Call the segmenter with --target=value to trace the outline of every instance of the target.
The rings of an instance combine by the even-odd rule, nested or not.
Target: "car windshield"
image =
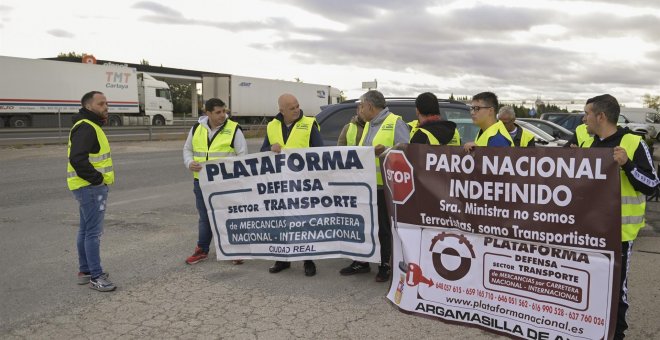
[[[517,121],[518,124],[522,127],[528,130],[538,137],[544,140],[549,142],[557,140],[558,139],[554,137],[547,133],[541,129],[527,122],[521,121]]]
[[[478,126],[473,123],[471,119],[459,118],[461,119],[457,119],[451,120],[457,125],[457,129],[460,135],[461,144],[465,144],[467,142],[473,142],[475,139],[477,134],[480,130]]]

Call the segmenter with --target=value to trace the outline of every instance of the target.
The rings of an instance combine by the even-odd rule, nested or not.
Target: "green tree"
[[[542,104],[538,106],[537,110],[537,114],[539,115],[543,113],[550,112],[568,112],[568,110],[564,108],[565,109],[563,109],[556,105],[552,104]]]
[[[453,101],[455,100],[453,93],[451,93],[449,98],[448,99],[448,100]]]
[[[72,59],[76,58],[82,60],[82,58],[84,54],[77,53],[74,51],[73,51],[65,53],[65,52],[58,53],[57,58],[66,59]]]
[[[174,113],[192,113],[192,105],[191,101],[192,91],[192,84],[171,84],[170,87],[172,97],[173,105],[173,109]]]
[[[648,94],[644,94],[643,99],[644,105],[648,106],[647,107],[655,109],[657,112],[660,108],[660,96],[653,96],[647,93]]]
[[[141,64],[139,65],[150,65],[148,60],[144,59],[141,59],[139,63]]]

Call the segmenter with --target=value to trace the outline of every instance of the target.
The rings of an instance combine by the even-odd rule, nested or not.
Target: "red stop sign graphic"
[[[413,169],[411,164],[407,159],[401,150],[391,150],[385,157],[383,164],[383,168],[385,176],[385,183],[391,194],[393,202],[397,204],[403,204],[411,197],[415,190],[413,176]]]

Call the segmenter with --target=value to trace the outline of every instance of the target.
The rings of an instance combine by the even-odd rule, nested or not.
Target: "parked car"
[[[322,107],[322,111],[315,117],[320,126],[320,130],[325,146],[336,145],[340,133],[343,128],[357,112],[357,100],[351,100],[336,104],[328,105]],[[461,102],[440,99],[439,101],[441,118],[445,120],[469,119],[471,123],[469,106]],[[415,98],[386,98],[387,106],[391,112],[401,116],[406,123],[416,119],[415,108]]]
[[[536,126],[524,121],[519,121],[517,118],[516,123],[523,128],[526,129],[534,135],[536,145],[544,147],[559,147],[564,145],[567,141],[567,140],[557,138],[550,135]],[[480,129],[480,128],[473,123],[471,119],[461,118],[452,120],[457,124],[457,128],[461,137],[461,144],[474,141]],[[572,137],[572,134],[568,135]]]
[[[582,119],[584,115],[584,112],[580,113],[573,113],[553,112],[548,113],[543,113],[540,117],[540,119],[550,121],[561,126],[574,133],[577,126],[583,123]]]
[[[555,112],[551,113],[545,113],[541,115],[541,119],[551,121],[566,128],[574,133],[576,127],[582,124],[582,119],[584,115],[584,112],[578,113],[558,113]],[[648,140],[655,139],[657,135],[655,128],[649,124],[634,123],[630,121],[623,115],[619,115],[618,125],[622,127],[627,127],[632,132],[641,136]]]
[[[548,120],[544,120],[535,118],[517,118],[516,120],[517,122],[522,121],[529,123],[541,129],[550,135],[563,140],[568,140],[572,137],[574,133],[560,125]]]
[[[624,127],[628,127],[631,131],[644,137],[651,140],[657,138],[657,133],[655,128],[653,125],[644,123],[635,123],[630,121],[626,116],[621,114],[618,120],[618,125]]]
[[[558,138],[547,133],[540,128],[528,122],[516,120],[516,123],[523,128],[531,132],[535,137],[535,142],[536,146],[541,147],[560,147],[567,143],[567,140],[565,139]]]

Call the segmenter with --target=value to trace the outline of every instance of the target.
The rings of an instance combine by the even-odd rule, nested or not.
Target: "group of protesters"
[[[420,94],[415,101],[417,120],[407,123],[387,107],[385,97],[379,91],[371,90],[359,97],[356,115],[345,125],[339,137],[338,146],[373,146],[376,169],[378,219],[381,260],[375,278],[379,283],[389,281],[391,272],[392,233],[386,206],[379,156],[398,143],[414,143],[435,145],[462,146],[469,153],[477,147],[534,147],[534,135],[515,123],[515,114],[510,107],[499,107],[497,96],[491,92],[483,92],[473,96],[470,107],[473,123],[480,129],[474,141],[463,143],[455,123],[442,118],[437,97],[429,92]],[[102,92],[93,91],[82,96],[80,111],[70,132],[68,151],[67,183],[80,205],[80,226],[77,238],[79,269],[77,279],[79,284],[87,284],[99,291],[113,291],[116,287],[102,268],[99,249],[108,190],[107,186],[115,181],[109,142],[101,128],[108,118],[108,102]],[[645,195],[652,195],[659,183],[648,146],[642,138],[617,125],[620,109],[617,99],[607,93],[587,100],[583,122],[566,146],[587,148],[594,147],[612,148],[612,156],[620,167],[621,179],[621,224],[622,246],[620,295],[615,338],[622,338],[627,327],[625,316],[628,308],[628,277],[632,247],[638,232],[644,225]],[[184,164],[193,174],[193,190],[199,215],[197,244],[193,253],[184,261],[191,265],[207,259],[213,235],[198,178],[203,162],[229,156],[247,155],[247,143],[239,125],[228,117],[225,103],[216,97],[205,102],[205,113],[190,130],[183,148]],[[323,143],[318,124],[314,118],[304,116],[296,97],[291,94],[282,94],[278,100],[279,111],[269,123],[260,151],[280,152],[284,149],[295,148],[320,147]],[[342,276],[371,272],[370,263],[354,261],[339,271]],[[268,269],[271,274],[290,268],[291,262],[277,261]],[[305,276],[315,276],[316,264],[306,259],[303,264]],[[243,264],[243,260],[232,260],[235,265]]]

